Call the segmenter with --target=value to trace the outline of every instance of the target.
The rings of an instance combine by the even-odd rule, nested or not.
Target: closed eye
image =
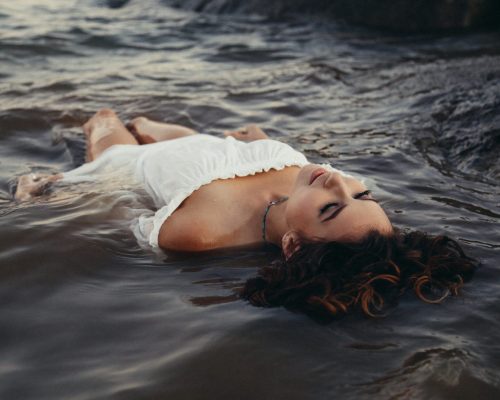
[[[323,207],[322,207],[320,211],[320,215],[324,214],[329,208],[334,206],[338,206],[338,203],[329,203],[327,204]]]
[[[366,191],[358,193],[352,197],[355,199],[359,199],[365,197],[369,197],[371,194],[372,193],[371,190],[366,190]]]
[[[353,196],[354,199],[362,199],[371,200],[377,202],[379,202],[371,197],[371,190],[366,190],[358,193]],[[328,203],[320,209],[320,216],[324,214],[326,211],[332,207],[338,206],[340,204],[336,203],[332,202],[333,203]]]

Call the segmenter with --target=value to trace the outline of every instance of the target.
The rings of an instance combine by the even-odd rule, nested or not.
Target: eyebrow
[[[347,207],[347,203],[339,208],[328,217],[322,221],[320,222],[322,223],[326,222],[337,217],[339,213]],[[364,199],[364,201],[373,201],[378,204],[378,201],[374,199]]]

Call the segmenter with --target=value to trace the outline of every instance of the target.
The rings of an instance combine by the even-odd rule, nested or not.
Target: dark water
[[[221,16],[174,10],[155,0],[131,1],[116,9],[100,1],[26,0],[0,4],[0,399],[420,399],[500,399],[500,285],[498,280],[500,141],[500,34],[475,33],[459,36],[389,36],[319,20],[271,21],[259,16]],[[196,256],[157,255],[140,248],[127,228],[123,213],[133,208],[135,200],[92,191],[20,204],[10,200],[15,177],[30,172],[54,172],[73,168],[84,160],[84,139],[79,127],[97,108],[113,106],[124,120],[140,115],[183,124],[216,136],[225,129],[253,122],[301,150],[313,161],[329,162],[348,171],[364,174],[396,225],[452,235],[485,264],[461,296],[438,306],[424,305],[409,294],[385,319],[371,320],[355,314],[325,326],[283,309],[258,309],[233,298],[233,290],[274,256],[263,251],[222,251]]]

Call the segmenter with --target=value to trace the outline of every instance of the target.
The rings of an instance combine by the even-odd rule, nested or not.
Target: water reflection
[[[1,398],[46,399],[63,398],[256,398],[289,399],[401,397],[496,398],[499,394],[497,375],[499,367],[496,261],[500,241],[498,227],[498,126],[500,40],[495,32],[442,37],[381,35],[343,25],[297,19],[274,21],[254,16],[203,15],[171,9],[157,1],[75,2],[33,0],[1,4],[0,101],[0,234]],[[258,249],[240,249],[202,254],[154,253],[138,246],[126,222],[133,210],[151,207],[122,192],[108,193],[104,188],[64,189],[65,197],[50,196],[31,204],[10,201],[15,177],[25,173],[70,170],[84,161],[85,141],[80,126],[96,109],[112,105],[125,121],[142,114],[154,119],[184,124],[202,132],[218,135],[224,130],[252,122],[305,153],[312,162],[327,162],[364,178],[381,199],[396,226],[454,235],[485,263],[477,278],[465,290],[464,296],[437,306],[425,306],[409,294],[382,320],[368,320],[356,314],[325,325],[282,309],[258,309],[236,299],[234,290],[280,254]]]

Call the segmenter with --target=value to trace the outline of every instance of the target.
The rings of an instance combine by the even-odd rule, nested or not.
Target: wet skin
[[[364,184],[354,178],[344,176],[337,172],[331,172],[324,170],[316,164],[311,164],[302,168],[297,177],[285,210],[285,218],[290,230],[294,232],[302,241],[355,241],[360,239],[371,230],[375,230],[388,234],[392,231],[392,226],[385,212],[375,200]]]
[[[203,211],[203,215],[216,215],[218,229],[214,231],[207,228],[206,236],[211,238],[209,247],[223,247],[245,243],[256,243],[261,241],[261,214],[271,199],[288,196],[289,200],[277,206],[269,213],[267,235],[269,240],[291,254],[302,243],[308,241],[358,241],[370,230],[388,233],[392,232],[392,227],[385,213],[367,191],[366,187],[356,179],[322,169],[319,165],[310,164],[300,168],[292,167],[279,171],[257,174],[252,179],[239,177],[227,182],[210,183],[191,195],[191,203],[197,203],[185,219],[187,237],[195,241],[199,239],[199,231],[190,233],[188,228],[192,226],[193,213]],[[89,160],[95,159],[104,150],[114,144],[139,144],[112,110],[104,109],[94,115],[83,127],[88,140]],[[139,127],[138,118],[134,127],[137,136],[155,134],[155,140],[166,140],[195,133],[186,128],[170,124],[155,123],[143,118]],[[32,179],[31,175],[20,178],[16,199],[23,200],[41,194],[39,189],[61,178],[61,175],[45,176]],[[269,138],[260,128],[250,125],[246,129],[224,133],[241,140],[256,140]],[[207,203],[201,192],[209,192],[205,197],[212,198],[218,194],[232,205],[240,205],[234,216],[227,215],[228,206],[221,200],[219,209],[205,209]],[[256,223],[237,228],[242,216],[246,215]],[[183,220],[180,210],[176,210],[169,220]],[[251,195],[244,190],[251,180]],[[207,246],[201,245],[196,248],[202,251]],[[207,225],[214,227],[213,221],[208,220]],[[229,190],[234,185],[239,186],[236,190]],[[231,192],[234,198],[226,199]],[[168,230],[178,233],[180,229]],[[227,227],[219,221],[226,221]],[[241,233],[235,236],[235,229]],[[221,239],[227,236],[232,240]]]

